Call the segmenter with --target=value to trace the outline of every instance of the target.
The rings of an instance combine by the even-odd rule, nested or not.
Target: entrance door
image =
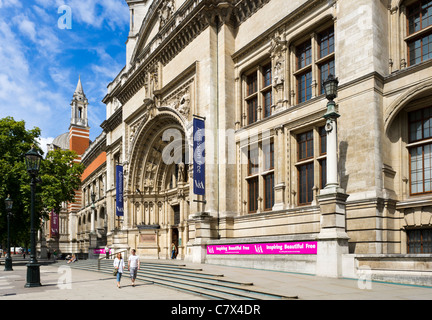
[[[178,252],[179,248],[178,250],[179,240],[178,242],[179,237],[179,233],[177,228],[172,228],[172,241],[177,249],[174,255],[174,257],[172,255],[172,251],[171,252],[171,258],[175,258],[177,257]],[[172,247],[171,249],[172,250]]]

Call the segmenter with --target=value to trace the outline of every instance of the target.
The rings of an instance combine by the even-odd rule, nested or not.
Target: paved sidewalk
[[[115,279],[112,275],[69,268],[63,262],[40,266],[42,287],[25,288],[27,268],[24,263],[15,263],[12,271],[4,271],[4,264],[0,265],[0,300],[209,300],[205,297],[191,294],[160,286],[147,282],[137,280],[135,287],[131,287],[129,277],[125,274],[122,279],[122,289],[117,288]],[[310,275],[213,265],[186,263],[190,267],[202,268],[204,272],[219,274],[224,274],[225,278],[254,283],[254,288],[287,296],[297,296],[299,300],[432,300],[432,288],[416,286],[375,282],[367,283],[368,287],[356,280],[324,278]],[[185,263],[182,261],[172,261],[171,263]],[[167,264],[171,261],[162,261]]]

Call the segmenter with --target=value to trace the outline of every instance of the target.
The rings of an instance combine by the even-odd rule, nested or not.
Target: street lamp
[[[338,83],[338,79],[336,78],[331,74],[330,74],[327,79],[323,82],[323,86],[325,91],[326,98],[329,100],[333,101],[337,96]]]
[[[35,189],[41,161],[42,157],[35,148],[33,145],[32,149],[28,151],[25,155],[25,159],[27,170],[31,178],[31,184],[30,182],[31,190],[31,247],[30,262],[27,266],[27,282],[24,287],[36,287],[41,286],[40,279],[40,265],[37,260],[36,255],[36,241],[35,218],[34,205]]]
[[[92,211],[91,216],[91,233],[95,233],[95,209],[96,211],[95,202],[96,195],[93,190],[91,193],[91,199],[92,203],[91,208]]]
[[[337,120],[340,116],[337,111],[335,102],[333,100],[337,97],[338,83],[338,79],[331,74],[330,74],[327,79],[323,82],[323,86],[325,91],[326,98],[328,99],[327,106],[327,110],[323,117],[326,119],[325,129],[327,133],[327,181],[325,189],[333,188],[337,188],[339,186],[337,176]]]
[[[5,205],[7,213],[7,254],[5,260],[5,267],[4,271],[13,271],[12,264],[12,259],[10,253],[10,219],[12,215],[12,210],[13,202],[9,194],[8,196],[5,200]]]

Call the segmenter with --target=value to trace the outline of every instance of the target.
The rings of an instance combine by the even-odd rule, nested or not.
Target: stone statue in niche
[[[185,164],[182,162],[178,164],[178,178],[177,176],[178,182],[184,182],[185,180]]]
[[[279,56],[275,61],[274,72],[273,83],[274,87],[278,87],[276,86],[283,84],[284,80],[284,64],[285,62],[282,56]]]
[[[271,47],[270,52],[272,57],[273,63],[274,72],[273,81],[273,85],[276,87],[284,82],[285,62],[284,56],[283,54],[286,49],[287,40],[282,40],[278,31],[274,36],[271,41]]]
[[[150,75],[149,98],[153,100],[154,100],[154,91],[157,90],[158,86],[158,76],[157,72],[151,72]]]
[[[271,41],[271,47],[270,52],[272,60],[273,74],[273,86],[275,90],[274,101],[274,108],[272,113],[274,112],[276,113],[284,109],[284,100],[287,100],[284,96],[284,87],[286,67],[285,55],[287,48],[287,41],[283,39],[277,31]]]

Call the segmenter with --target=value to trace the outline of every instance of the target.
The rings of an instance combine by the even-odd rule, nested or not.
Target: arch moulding
[[[384,129],[387,134],[389,129],[394,119],[400,111],[406,107],[409,103],[418,98],[422,97],[424,93],[432,93],[432,80],[428,80],[411,88],[400,96],[393,102],[386,109],[384,113]]]

